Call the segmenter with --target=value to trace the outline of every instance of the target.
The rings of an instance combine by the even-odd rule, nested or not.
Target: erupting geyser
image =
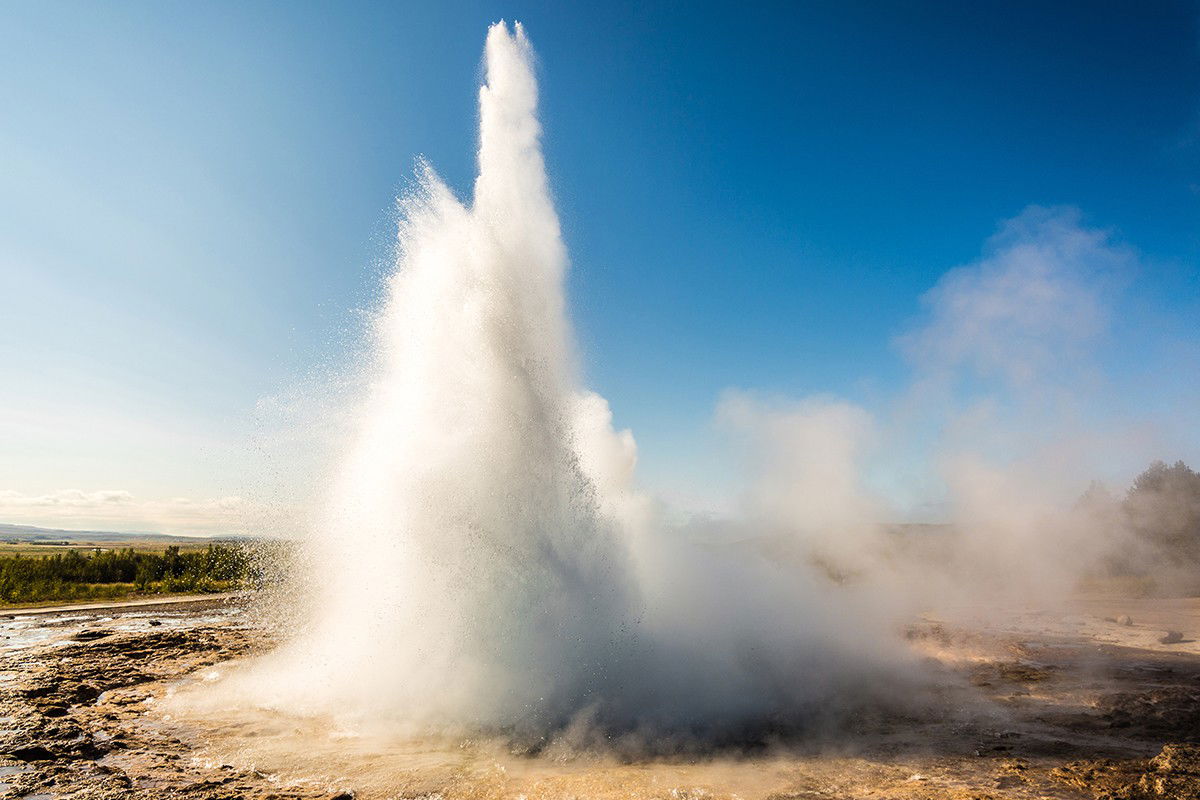
[[[604,686],[613,657],[624,648],[633,607],[626,554],[613,522],[600,514],[595,482],[583,471],[576,417],[582,406],[571,364],[570,332],[564,316],[563,283],[566,258],[544,171],[529,44],[519,24],[512,33],[498,24],[487,39],[487,85],[480,90],[480,169],[471,206],[465,208],[427,167],[418,194],[405,201],[398,265],[375,329],[377,356],[369,398],[318,546],[325,592],[316,623],[303,643],[315,690],[341,704],[371,703],[436,720],[489,725],[550,717],[581,707]]]
[[[414,730],[488,730],[542,736],[581,718],[606,730],[699,731],[791,715],[857,672],[830,668],[830,642],[839,638],[838,656],[865,666],[869,637],[834,635],[831,617],[802,575],[722,552],[688,546],[650,522],[649,506],[629,489],[635,453],[631,435],[613,431],[606,401],[578,386],[563,290],[566,256],[542,161],[531,48],[519,23],[511,32],[501,22],[486,37],[486,85],[480,89],[479,173],[470,206],[460,203],[429,168],[424,168],[419,191],[404,201],[398,262],[374,326],[374,353],[357,429],[313,545],[313,617],[288,645],[244,674],[256,702],[279,708],[383,720]]]

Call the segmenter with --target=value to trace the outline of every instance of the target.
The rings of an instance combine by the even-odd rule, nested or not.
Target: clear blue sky
[[[539,57],[546,155],[572,261],[570,301],[589,384],[610,399],[618,425],[635,430],[644,482],[669,493],[712,481],[711,420],[719,393],[733,386],[789,396],[828,392],[871,407],[911,380],[895,342],[921,311],[920,298],[952,267],[975,262],[998,225],[1031,205],[1077,207],[1084,221],[1138,251],[1138,266],[1124,287],[1110,366],[1133,373],[1154,362],[1141,348],[1194,356],[1200,307],[1200,16],[1196,3],[783,3],[748,9],[742,4],[553,3],[7,2],[0,38],[0,480],[13,505],[66,490],[127,492],[144,502],[240,494],[256,402],[346,357],[358,309],[370,303],[393,238],[393,204],[421,154],[464,196],[474,175],[476,96],[485,26],[501,18],[524,21]],[[123,526],[162,526],[153,509]],[[60,521],[54,513],[23,512],[22,520]]]

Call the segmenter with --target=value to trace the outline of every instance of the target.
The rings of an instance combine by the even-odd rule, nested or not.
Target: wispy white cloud
[[[78,508],[94,508],[116,504],[130,504],[133,500],[132,494],[122,490],[102,490],[87,492],[75,489],[67,489],[47,494],[37,495],[27,495],[11,490],[0,491],[0,507],[33,508],[57,507]]]
[[[140,499],[127,490],[107,489],[88,491],[76,489],[62,489],[46,493],[29,494],[14,490],[0,490],[0,521],[70,529],[87,528],[193,534],[228,534],[245,532],[249,516],[254,513],[253,505],[237,495],[202,499],[179,497],[167,499]]]

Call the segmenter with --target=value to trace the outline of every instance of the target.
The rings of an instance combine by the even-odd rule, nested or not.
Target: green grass
[[[133,583],[84,584],[71,584],[37,600],[19,601],[0,600],[0,609],[46,607],[73,603],[86,604],[95,602],[116,601],[127,601],[177,596],[217,593],[237,590],[243,588],[240,584],[232,582],[211,582],[201,587],[185,590],[181,589],[171,590],[162,581],[142,589]]]

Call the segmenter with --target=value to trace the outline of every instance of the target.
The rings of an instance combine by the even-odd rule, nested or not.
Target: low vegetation
[[[1180,460],[1171,466],[1157,460],[1135,479],[1127,491],[1120,495],[1095,482],[1080,499],[1077,507],[1090,527],[1110,542],[1104,565],[1109,577],[1147,582],[1153,589],[1189,593],[1200,591],[1200,476]]]
[[[141,551],[133,549],[73,549],[46,555],[0,555],[0,603],[11,605],[121,598],[136,595],[221,592],[248,586],[255,578],[253,553],[240,544],[213,543],[202,549],[181,550],[180,546],[169,546],[160,551]]]

